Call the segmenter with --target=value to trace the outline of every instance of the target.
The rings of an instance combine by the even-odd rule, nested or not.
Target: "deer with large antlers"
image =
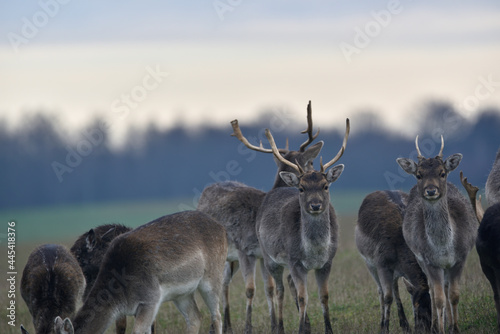
[[[439,154],[433,158],[426,158],[422,155],[418,146],[418,135],[415,142],[418,155],[418,162],[405,158],[398,158],[397,162],[406,173],[416,176],[417,183],[410,191],[407,208],[403,222],[403,234],[406,241],[426,275],[430,286],[433,318],[432,323],[433,330],[445,333],[445,311],[451,333],[459,332],[458,325],[459,281],[467,257],[475,243],[477,232],[477,221],[470,203],[453,184],[447,182],[448,174],[457,168],[462,158],[462,154],[454,154],[443,161],[444,140],[441,135],[441,148]]]
[[[266,193],[262,191],[238,182],[228,181],[210,185],[204,189],[198,204],[198,210],[205,212],[224,226],[227,232],[228,246],[228,255],[224,273],[223,292],[224,323],[223,328],[225,333],[232,332],[230,317],[229,294],[229,285],[233,276],[240,267],[244,278],[247,298],[245,333],[251,333],[252,329],[251,321],[253,300],[255,289],[255,272],[257,260],[262,258],[260,247],[256,234],[255,225],[257,213]],[[309,102],[307,110],[307,129],[301,132],[308,135],[308,139],[301,145],[298,151],[288,150],[288,148],[277,150],[287,161],[297,161],[306,170],[312,170],[312,162],[320,152],[323,142],[308,147],[319,134],[319,130],[313,135],[311,103]],[[261,153],[273,153],[272,149],[263,148],[262,142],[259,146],[251,144],[241,131],[237,119],[231,122],[233,129],[233,135],[238,139],[248,148]],[[261,270],[266,287],[266,294],[271,301],[274,293],[274,283],[272,279],[267,273],[261,260]],[[277,160],[278,172],[294,170],[289,166]],[[273,188],[288,186],[277,174]]]
[[[329,185],[338,179],[345,166],[341,164],[329,169],[344,154],[350,127],[347,119],[345,136],[342,147],[336,156],[326,164],[321,164],[320,171],[311,170],[306,172],[298,163],[292,163],[281,156],[270,131],[266,129],[266,135],[271,145],[274,155],[278,160],[294,169],[294,172],[281,171],[278,175],[291,187],[287,188],[276,188],[267,193],[258,214],[256,229],[266,269],[275,280],[278,300],[278,325],[274,324],[273,332],[284,333],[283,320],[283,301],[284,297],[283,272],[284,268],[288,267],[290,271],[292,284],[296,290],[297,302],[299,310],[299,333],[304,333],[309,331],[306,312],[308,301],[307,286],[306,288],[307,274],[311,269],[315,271],[323,313],[325,328],[325,333],[333,333],[329,316],[328,294],[328,280],[331,269],[332,261],[337,249],[338,231],[338,225],[334,209],[330,202]],[[270,302],[271,319],[275,318],[274,304]]]

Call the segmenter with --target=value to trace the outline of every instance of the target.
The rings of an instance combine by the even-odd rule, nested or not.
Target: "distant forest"
[[[271,155],[248,150],[235,138],[230,136],[232,129],[229,123],[223,128],[202,128],[192,129],[181,126],[168,130],[159,130],[153,125],[142,131],[131,131],[122,149],[110,149],[107,125],[97,119],[83,131],[79,139],[70,141],[61,137],[54,124],[49,118],[39,115],[26,120],[21,128],[12,133],[7,132],[5,122],[0,122],[0,209],[19,207],[97,202],[178,198],[192,198],[194,207],[205,185],[229,179],[236,180],[260,189],[269,190],[275,177],[276,167]],[[444,156],[462,152],[464,157],[458,169],[448,179],[459,186],[459,171],[462,170],[472,183],[482,190],[500,144],[500,111],[495,109],[484,110],[472,121],[466,120],[447,103],[433,103],[415,119],[423,154],[432,157],[439,151],[439,136],[444,133],[445,143]],[[394,161],[400,156],[416,158],[414,138],[380,127],[376,116],[368,114],[351,119],[351,135],[344,155],[339,162],[346,166],[343,174],[332,187],[332,193],[353,190],[400,189],[407,190],[415,184],[415,180],[404,173]],[[270,112],[257,124],[239,124],[245,136],[257,144],[260,137],[266,145],[263,129],[270,127],[279,146],[283,146],[288,137],[291,149],[297,149],[307,136],[299,132],[306,127],[306,120],[295,120],[289,124],[277,122]],[[333,157],[341,146],[343,131],[340,126],[334,130],[322,127],[318,139],[325,142],[321,155],[326,159]]]

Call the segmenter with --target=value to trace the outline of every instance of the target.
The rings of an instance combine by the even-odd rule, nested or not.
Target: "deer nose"
[[[316,203],[312,203],[311,205],[310,203],[310,208],[312,212],[316,212],[320,211],[322,207],[321,203],[315,204]]]
[[[438,189],[436,187],[432,186],[433,187],[427,187],[425,190],[425,196],[428,197],[434,197],[438,195]]]

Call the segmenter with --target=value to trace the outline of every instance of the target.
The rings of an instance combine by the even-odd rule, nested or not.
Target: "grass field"
[[[31,317],[26,306],[19,293],[19,285],[23,269],[30,252],[37,246],[44,243],[58,243],[70,246],[78,236],[92,227],[109,222],[119,222],[129,226],[138,226],[160,216],[178,211],[180,204],[190,204],[192,200],[170,202],[164,201],[141,203],[119,203],[53,208],[44,208],[4,212],[0,212],[0,251],[3,258],[0,262],[0,271],[2,275],[0,302],[2,308],[0,324],[0,333],[20,333],[19,326],[24,323],[30,333],[34,334]],[[337,196],[332,193],[332,199],[337,210],[341,227],[341,243],[334,261],[329,283],[330,293],[330,312],[334,333],[377,333],[379,324],[379,305],[376,287],[355,247],[354,240],[354,231],[357,210],[365,193],[350,193]],[[470,255],[461,282],[461,298],[459,308],[460,318],[459,322],[462,333],[496,333],[496,316],[491,289],[481,270],[477,254],[474,249]],[[16,268],[17,272],[16,319],[15,327],[8,325],[7,308],[9,302],[6,278],[8,270],[7,263],[7,221],[16,220]],[[238,333],[243,333],[245,316],[245,304],[244,285],[241,274],[237,273],[231,286],[231,305],[233,329]],[[158,333],[183,333],[185,328],[184,320],[173,304],[168,302],[163,304],[157,318]],[[259,273],[257,273],[257,289],[254,304],[253,322],[255,333],[270,333],[270,327],[267,306]],[[308,279],[309,301],[308,311],[314,333],[323,332],[323,321],[314,276],[311,272]],[[287,333],[296,333],[298,329],[298,318],[296,309],[287,290],[285,292],[285,329]],[[408,295],[402,284],[400,289],[409,321],[414,323]],[[203,315],[203,326],[201,332],[208,332],[210,321],[207,308],[200,299],[199,305]],[[391,332],[400,333],[395,305],[393,305],[391,315]],[[130,318],[129,323],[129,334],[134,319]],[[112,327],[106,333],[113,333]]]

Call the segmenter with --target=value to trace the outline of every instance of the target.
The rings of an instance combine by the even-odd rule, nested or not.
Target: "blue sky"
[[[285,110],[299,121],[303,119],[307,101],[312,99],[315,118],[322,124],[342,126],[345,118],[367,110],[377,113],[386,125],[410,134],[412,127],[407,118],[423,108],[422,103],[431,99],[451,102],[468,117],[473,117],[480,108],[500,105],[500,5],[497,1],[321,1],[251,1],[247,0],[193,1],[70,1],[44,0],[25,2],[1,2],[0,10],[0,114],[15,126],[21,123],[25,114],[41,110],[60,120],[62,132],[79,129],[95,116],[103,117],[114,124],[112,135],[119,141],[129,126],[140,127],[152,122],[165,128],[180,123],[193,125],[210,124],[225,126],[234,118],[249,122],[257,119],[263,110]]]

